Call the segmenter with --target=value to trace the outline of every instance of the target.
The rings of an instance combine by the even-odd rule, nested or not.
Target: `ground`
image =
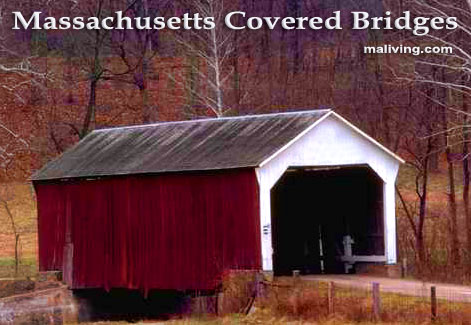
[[[227,313],[217,307],[221,311],[223,316],[208,315],[202,316],[170,316],[177,318],[164,321],[147,320],[140,324],[270,324],[369,324],[378,315],[384,324],[429,324],[431,320],[430,284],[417,281],[353,275],[285,277],[279,277],[271,280],[268,276],[263,283],[259,298],[255,299],[255,304],[247,305],[247,283],[236,276],[232,280],[224,282],[222,300],[218,300],[216,306],[234,305],[242,301],[244,307]],[[64,285],[50,286],[54,283],[36,282],[45,284],[36,291],[29,291],[0,299],[0,323],[6,319],[16,320],[18,318],[28,323],[33,320],[43,324],[49,320],[64,317],[66,324],[75,324],[69,320],[77,320],[76,311],[81,310],[80,299],[76,300]],[[471,287],[437,284],[437,324],[468,324],[471,319],[471,303],[468,295],[471,291]],[[380,292],[379,299],[380,313],[375,315],[371,286],[372,282],[380,283]],[[121,319],[128,314],[119,309],[112,313],[100,314],[99,319],[115,314],[112,319]],[[126,322],[104,322],[100,321],[87,324],[126,324]],[[240,312],[249,311],[248,316]],[[328,284],[334,282],[334,287]]]
[[[16,183],[0,184],[0,200],[7,202],[13,216],[17,230],[20,236],[18,249],[20,266],[19,265],[19,276],[33,276],[36,270],[37,240],[36,206],[35,202],[34,191],[30,183],[24,182],[14,182]],[[10,277],[14,276],[15,238],[11,221],[3,204],[0,204],[0,278]]]
[[[355,275],[311,275],[309,276],[302,276],[303,280],[310,281],[314,281],[333,282],[338,285],[367,290],[371,288],[372,283],[379,283],[381,291],[385,292],[411,296],[422,297],[426,298],[430,297],[431,287],[435,285],[437,298],[445,300],[471,303],[471,286],[455,285],[439,283],[434,283],[421,281],[410,279],[393,279],[389,278]]]

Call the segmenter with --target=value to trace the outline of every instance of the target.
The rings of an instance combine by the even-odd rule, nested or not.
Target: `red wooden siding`
[[[73,244],[72,288],[120,288],[140,289],[146,292],[151,289],[195,289],[202,290],[215,288],[224,269],[260,269],[261,262],[258,187],[255,171],[238,171],[197,174],[181,174],[143,177],[133,176],[87,181],[44,183],[36,183],[39,219],[39,256],[40,270],[63,270],[62,259],[65,241]]]

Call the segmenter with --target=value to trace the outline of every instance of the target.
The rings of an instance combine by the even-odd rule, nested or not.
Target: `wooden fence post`
[[[300,288],[298,287],[300,272],[299,270],[294,270],[292,271],[293,285],[293,291],[294,289],[293,296],[294,301],[293,305],[293,309],[294,315],[298,315],[299,308],[298,310],[299,302]]]
[[[402,260],[401,271],[401,276],[402,278],[406,278],[407,276],[408,271],[407,268],[407,258],[403,258]]]
[[[328,283],[328,310],[330,315],[334,314],[334,304],[335,290],[335,286],[333,281],[332,281]]]
[[[380,291],[380,287],[379,283],[374,282],[373,285],[373,313],[374,319],[375,321],[379,321],[381,316],[381,310]]]
[[[255,276],[256,286],[255,296],[258,298],[260,297],[264,297],[265,295],[264,281],[264,277],[263,272],[257,272]]]
[[[431,320],[434,321],[437,319],[437,303],[436,292],[436,288],[437,287],[433,286],[431,288]]]
[[[218,292],[216,298],[216,315],[220,316],[224,314],[225,310],[224,309],[224,294],[221,290],[221,292]]]

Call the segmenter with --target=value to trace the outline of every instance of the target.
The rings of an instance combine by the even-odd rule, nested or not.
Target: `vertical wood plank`
[[[380,291],[380,287],[379,283],[374,282],[373,285],[373,316],[375,321],[379,321],[381,317],[381,308]]]
[[[62,279],[69,287],[73,287],[73,244],[69,243],[64,244],[63,253]]]
[[[294,315],[298,315],[299,309],[299,301],[300,289],[298,285],[299,283],[300,278],[299,277],[300,275],[300,271],[298,270],[294,270],[292,271],[293,285],[293,291],[294,289],[293,296],[293,300],[294,298],[293,305],[293,311]]]
[[[335,310],[334,311],[335,306],[334,308],[335,287],[334,282],[330,281],[328,285],[328,310],[330,315],[334,314]]]
[[[402,260],[401,271],[401,276],[402,278],[406,278],[407,276],[408,271],[407,268],[408,267],[407,264],[407,258],[403,258]]]
[[[431,288],[431,320],[434,321],[437,319],[437,303],[436,292],[436,288],[437,287],[433,286]]]
[[[259,298],[260,297],[265,297],[264,278],[263,272],[258,272],[255,276],[256,286],[255,293],[255,297]]]

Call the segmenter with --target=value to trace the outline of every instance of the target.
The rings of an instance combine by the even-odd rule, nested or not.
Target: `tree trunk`
[[[419,260],[420,266],[423,267],[427,261],[425,249],[424,231],[425,219],[427,210],[428,188],[429,166],[429,154],[432,150],[432,139],[428,139],[427,150],[424,160],[422,174],[422,182],[420,185],[416,185],[421,189],[417,189],[419,194],[419,217],[416,234],[416,245],[417,253]]]
[[[454,164],[451,158],[451,151],[447,145],[446,151],[448,170],[448,176],[449,188],[448,199],[450,219],[450,234],[451,246],[450,250],[451,263],[456,266],[460,263],[459,243],[458,238],[457,212],[456,193],[455,189],[454,170]]]
[[[19,275],[18,274],[19,268],[19,242],[20,236],[19,234],[15,234],[15,249],[14,253],[15,257],[15,276]]]
[[[100,54],[100,32],[97,30],[95,34],[95,38],[94,59],[93,63],[92,74],[90,82],[90,89],[89,102],[87,108],[87,110],[83,124],[81,135],[81,138],[85,137],[89,132],[93,130],[95,126],[96,108],[97,86],[99,81],[101,77]]]
[[[96,97],[97,85],[98,81],[96,77],[95,76],[91,77],[93,78],[90,83],[90,89],[89,102],[87,108],[86,116],[85,117],[81,134],[81,138],[85,137],[95,126],[96,104]]]
[[[470,257],[471,251],[471,216],[469,196],[470,188],[470,179],[471,175],[470,168],[470,160],[469,156],[470,154],[469,149],[470,135],[466,127],[462,129],[463,139],[463,149],[462,147],[463,160],[462,164],[463,170],[463,193],[464,211],[466,223],[466,238],[467,240],[466,245],[466,249],[468,262],[471,261]],[[464,116],[463,125],[467,126],[469,122],[468,114],[468,108],[467,97],[466,94],[463,98],[463,111],[465,112]]]
[[[142,78],[141,82],[140,89],[142,100],[142,108],[143,112],[142,115],[143,123],[148,123],[152,122],[152,118],[150,109],[149,100],[148,81],[149,67],[151,63],[149,57],[151,56],[152,50],[151,33],[147,30],[145,31],[143,56],[141,65],[142,73]],[[145,17],[149,17],[149,6],[147,0],[143,0],[142,3]]]
[[[144,57],[142,61],[142,78],[140,87],[140,91],[142,99],[142,119],[144,124],[152,122],[152,120],[149,103],[149,99],[148,82],[147,78],[148,76],[148,67],[149,63],[147,57]]]
[[[7,201],[3,200],[2,201],[2,202],[9,218],[11,223],[11,225],[15,240],[15,246],[14,250],[15,262],[15,276],[18,274],[19,262],[20,257],[19,252],[19,245],[20,235],[17,228],[14,216],[9,206]]]
[[[222,117],[224,112],[223,103],[223,92],[221,78],[221,72],[220,59],[216,31],[217,30],[213,29],[210,32],[211,41],[210,39],[211,44],[212,66],[214,76],[214,83],[215,101],[214,99],[215,105],[215,112],[218,117]]]
[[[447,163],[448,183],[449,187],[448,197],[449,225],[450,247],[450,263],[455,266],[459,265],[460,261],[459,243],[458,236],[457,213],[456,190],[455,182],[454,161],[453,163],[451,147],[449,143],[449,135],[447,109],[442,107],[442,125],[445,147],[445,151]],[[441,98],[442,103],[446,103],[448,91],[443,89],[439,95]],[[440,78],[445,81],[444,71],[442,69]]]

